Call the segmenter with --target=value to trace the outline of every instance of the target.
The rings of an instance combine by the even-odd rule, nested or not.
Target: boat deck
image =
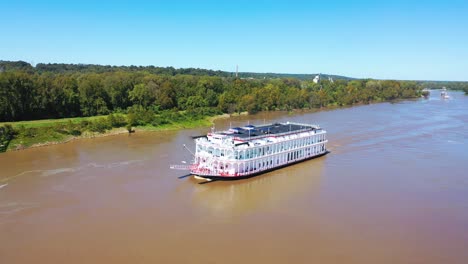
[[[273,124],[256,126],[251,125],[244,127],[238,127],[232,128],[228,131],[230,132],[226,132],[216,133],[222,135],[236,137],[234,138],[246,139],[259,136],[273,135],[278,135],[297,132],[304,131],[318,130],[320,128],[310,125],[301,124],[293,123],[277,123]]]

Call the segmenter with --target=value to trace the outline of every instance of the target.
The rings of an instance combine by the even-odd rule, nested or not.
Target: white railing
[[[323,144],[316,143],[312,145],[303,146],[299,148],[291,149],[286,151],[273,154],[265,156],[235,162],[234,167],[236,167],[236,163],[239,170],[239,165],[243,164],[244,170],[246,165],[249,167],[247,171],[232,173],[222,169],[214,168],[206,168],[208,167],[199,168],[197,163],[192,169],[191,173],[202,176],[210,176],[233,177],[246,176],[268,170],[283,166],[288,164],[307,159],[323,154],[327,151],[325,145],[329,140],[325,140],[319,143]],[[285,156],[282,157],[282,162],[278,164],[274,163],[277,158],[284,154],[291,154],[299,150],[305,150],[301,156],[294,158],[291,157],[288,161]],[[305,149],[309,148],[315,145],[323,145],[323,149],[321,149],[316,152],[306,152]],[[258,160],[267,162],[265,166],[257,167],[257,162]],[[270,160],[274,162],[270,166],[269,162]],[[272,160],[267,158],[272,156]]]

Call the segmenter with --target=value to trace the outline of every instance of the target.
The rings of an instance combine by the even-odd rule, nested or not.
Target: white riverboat
[[[441,95],[440,93],[442,99],[449,99],[450,97],[447,92],[447,90],[444,86],[441,91]]]
[[[294,123],[287,122],[256,126],[250,125],[232,128],[227,131],[209,133],[205,136],[195,137],[196,149],[194,155],[194,161],[190,168],[190,173],[195,176],[207,179],[231,179],[246,178],[327,154],[326,140],[326,131],[317,125]]]

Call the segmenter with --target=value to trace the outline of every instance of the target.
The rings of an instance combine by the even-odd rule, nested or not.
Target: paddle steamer
[[[205,136],[194,137],[196,148],[194,155],[194,161],[190,168],[190,173],[198,178],[213,179],[235,179],[251,177],[263,173],[327,154],[326,140],[326,131],[317,125],[294,123],[287,122],[256,126],[252,125],[232,128],[227,131],[209,133]]]

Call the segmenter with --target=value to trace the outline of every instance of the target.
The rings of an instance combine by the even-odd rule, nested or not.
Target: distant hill
[[[298,74],[276,73],[262,73],[244,72],[240,72],[239,75],[240,78],[252,78],[257,79],[270,78],[294,78],[302,80],[313,80],[318,74],[319,73],[311,74]],[[348,80],[352,80],[356,78],[354,78],[343,76],[327,74],[321,74],[321,78],[323,79],[327,79],[330,77],[335,80],[339,79]]]
[[[21,70],[25,71],[29,70],[33,70],[33,69],[32,65],[26,62],[22,61],[4,61],[0,60],[0,72],[17,70]]]
[[[5,71],[19,70],[30,71],[35,71],[39,73],[47,72],[60,73],[73,73],[77,72],[84,73],[96,72],[97,73],[121,71],[143,71],[155,74],[161,74],[174,76],[179,74],[200,76],[203,75],[225,77],[234,77],[236,73],[232,72],[194,68],[181,68],[177,69],[172,67],[140,66],[114,66],[108,65],[86,64],[47,63],[39,63],[34,67],[29,63],[22,61],[0,61],[0,72]],[[294,78],[302,80],[312,80],[318,74],[296,74],[274,73],[239,72],[239,78],[269,79],[276,78]],[[326,74],[322,74],[321,77],[325,79],[332,78],[335,80],[338,79],[350,80],[355,78]]]

